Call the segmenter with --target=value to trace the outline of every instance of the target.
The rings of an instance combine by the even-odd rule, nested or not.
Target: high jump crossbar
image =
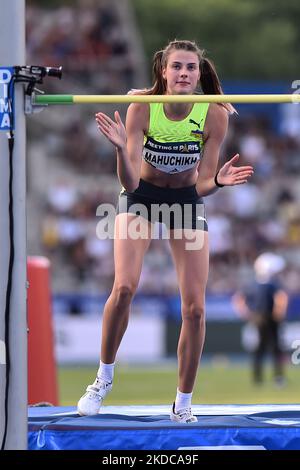
[[[34,94],[32,102],[33,105],[64,105],[71,104],[106,103],[132,103],[136,102],[145,103],[152,103],[156,102],[167,103],[199,103],[203,102],[208,103],[292,103],[300,103],[300,94],[296,92],[292,94],[246,94],[214,95],[141,95],[130,94],[124,95],[78,95],[62,94],[40,95]]]

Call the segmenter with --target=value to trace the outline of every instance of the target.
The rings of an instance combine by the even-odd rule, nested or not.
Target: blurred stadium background
[[[206,199],[210,238],[210,274],[207,295],[207,339],[195,394],[195,403],[286,403],[299,401],[299,365],[292,363],[293,342],[300,338],[300,185],[300,106],[293,104],[255,105],[237,105],[238,115],[231,118],[230,129],[221,156],[222,161],[237,152],[241,154],[241,162],[255,165],[255,175],[247,185],[223,189]],[[152,54],[174,38],[195,39],[214,61],[226,93],[293,93],[300,84],[300,74],[298,57],[300,4],[294,0],[282,5],[279,0],[253,1],[221,0],[217,1],[119,0],[26,0],[27,64],[63,67],[63,81],[48,81],[44,89],[48,93],[99,94],[125,94],[129,89],[147,86],[151,80],[150,66]],[[28,151],[28,255],[44,255],[50,259],[56,358],[59,369],[60,405],[74,405],[85,387],[93,378],[98,364],[101,311],[113,282],[113,240],[99,240],[96,235],[96,208],[103,203],[116,203],[120,187],[117,179],[114,148],[98,133],[93,114],[100,109],[111,114],[116,109],[110,105],[55,107],[27,119]],[[107,403],[171,403],[176,385],[176,345],[181,313],[176,278],[166,240],[153,240],[145,259],[139,290],[133,306],[130,324],[120,350],[115,387]],[[268,368],[266,384],[259,388],[252,386],[249,367],[249,353],[255,341],[253,329],[239,318],[231,301],[232,295],[253,279],[253,261],[262,250],[280,253],[288,263],[281,279],[290,299],[287,318],[282,331],[288,378],[286,388],[275,389]],[[117,107],[125,117],[126,107],[121,105]]]

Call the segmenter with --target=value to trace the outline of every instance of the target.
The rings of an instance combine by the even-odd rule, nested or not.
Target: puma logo
[[[189,119],[189,123],[194,124],[200,129],[200,126],[201,122],[203,121],[200,121],[200,123],[198,123],[192,119]]]

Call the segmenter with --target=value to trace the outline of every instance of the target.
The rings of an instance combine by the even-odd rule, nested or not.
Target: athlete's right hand
[[[110,117],[105,114],[100,112],[95,115],[95,118],[98,125],[99,130],[107,137],[109,141],[119,149],[124,149],[126,146],[127,139],[125,127],[121,119],[118,111],[114,112],[115,122]]]

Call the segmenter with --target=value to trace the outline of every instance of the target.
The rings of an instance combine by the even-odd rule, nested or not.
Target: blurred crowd
[[[53,8],[46,9],[39,6],[38,2],[30,1],[26,9],[27,57],[29,63],[50,66],[63,65],[64,77],[78,86],[92,87],[95,94],[113,94],[117,89],[121,94],[130,87],[134,70],[132,63],[132,56],[125,30],[113,2],[105,0],[83,0],[74,2],[73,5]]]
[[[252,164],[256,171],[249,184],[220,189],[215,195],[205,198],[210,238],[210,273],[208,291],[214,293],[231,293],[246,283],[253,270],[253,261],[263,250],[279,253],[286,259],[288,268],[283,277],[283,281],[290,292],[300,291],[300,188],[298,182],[300,171],[300,140],[297,119],[290,115],[298,105],[287,105],[290,109],[278,129],[274,129],[266,116],[238,116],[231,117],[229,133],[222,152],[221,162],[240,152],[240,164]],[[96,228],[99,219],[96,213],[98,205],[105,203],[116,204],[120,188],[117,180],[114,150],[98,132],[90,109],[67,113],[59,109],[51,123],[44,141],[45,145],[55,142],[50,149],[55,153],[56,163],[68,164],[88,184],[78,185],[74,179],[60,176],[45,189],[41,203],[42,218],[37,221],[43,253],[51,259],[55,291],[94,292],[105,293],[110,289],[113,279],[113,239],[102,240],[97,237]],[[77,7],[64,7],[46,12],[35,6],[28,7],[27,33],[28,63],[44,65],[63,65],[65,73],[64,89],[83,90],[85,94],[125,93],[134,86],[135,68],[129,43],[123,33],[124,25],[114,9],[105,2],[97,2],[97,7],[81,9],[79,1]],[[153,240],[145,259],[140,285],[140,292],[155,293],[176,293],[178,288],[167,240]],[[89,179],[94,177],[106,175],[114,184],[89,185]],[[47,92],[63,92],[61,83],[48,81]],[[29,128],[37,140],[41,139],[38,128],[42,124],[36,120]]]
[[[224,148],[224,153],[227,158],[237,152],[241,155],[240,163],[253,165],[256,172],[249,183],[220,190],[217,194],[206,199],[210,236],[211,264],[211,290],[231,292],[247,283],[253,272],[253,263],[258,254],[268,251],[282,254],[287,262],[287,269],[283,276],[285,287],[292,292],[298,292],[300,284],[300,255],[299,251],[300,233],[300,192],[298,182],[300,171],[299,153],[300,149],[300,140],[297,134],[280,128],[275,131],[266,117],[252,116],[241,118],[237,115],[231,122],[227,141]],[[287,105],[291,108],[298,105]]]

